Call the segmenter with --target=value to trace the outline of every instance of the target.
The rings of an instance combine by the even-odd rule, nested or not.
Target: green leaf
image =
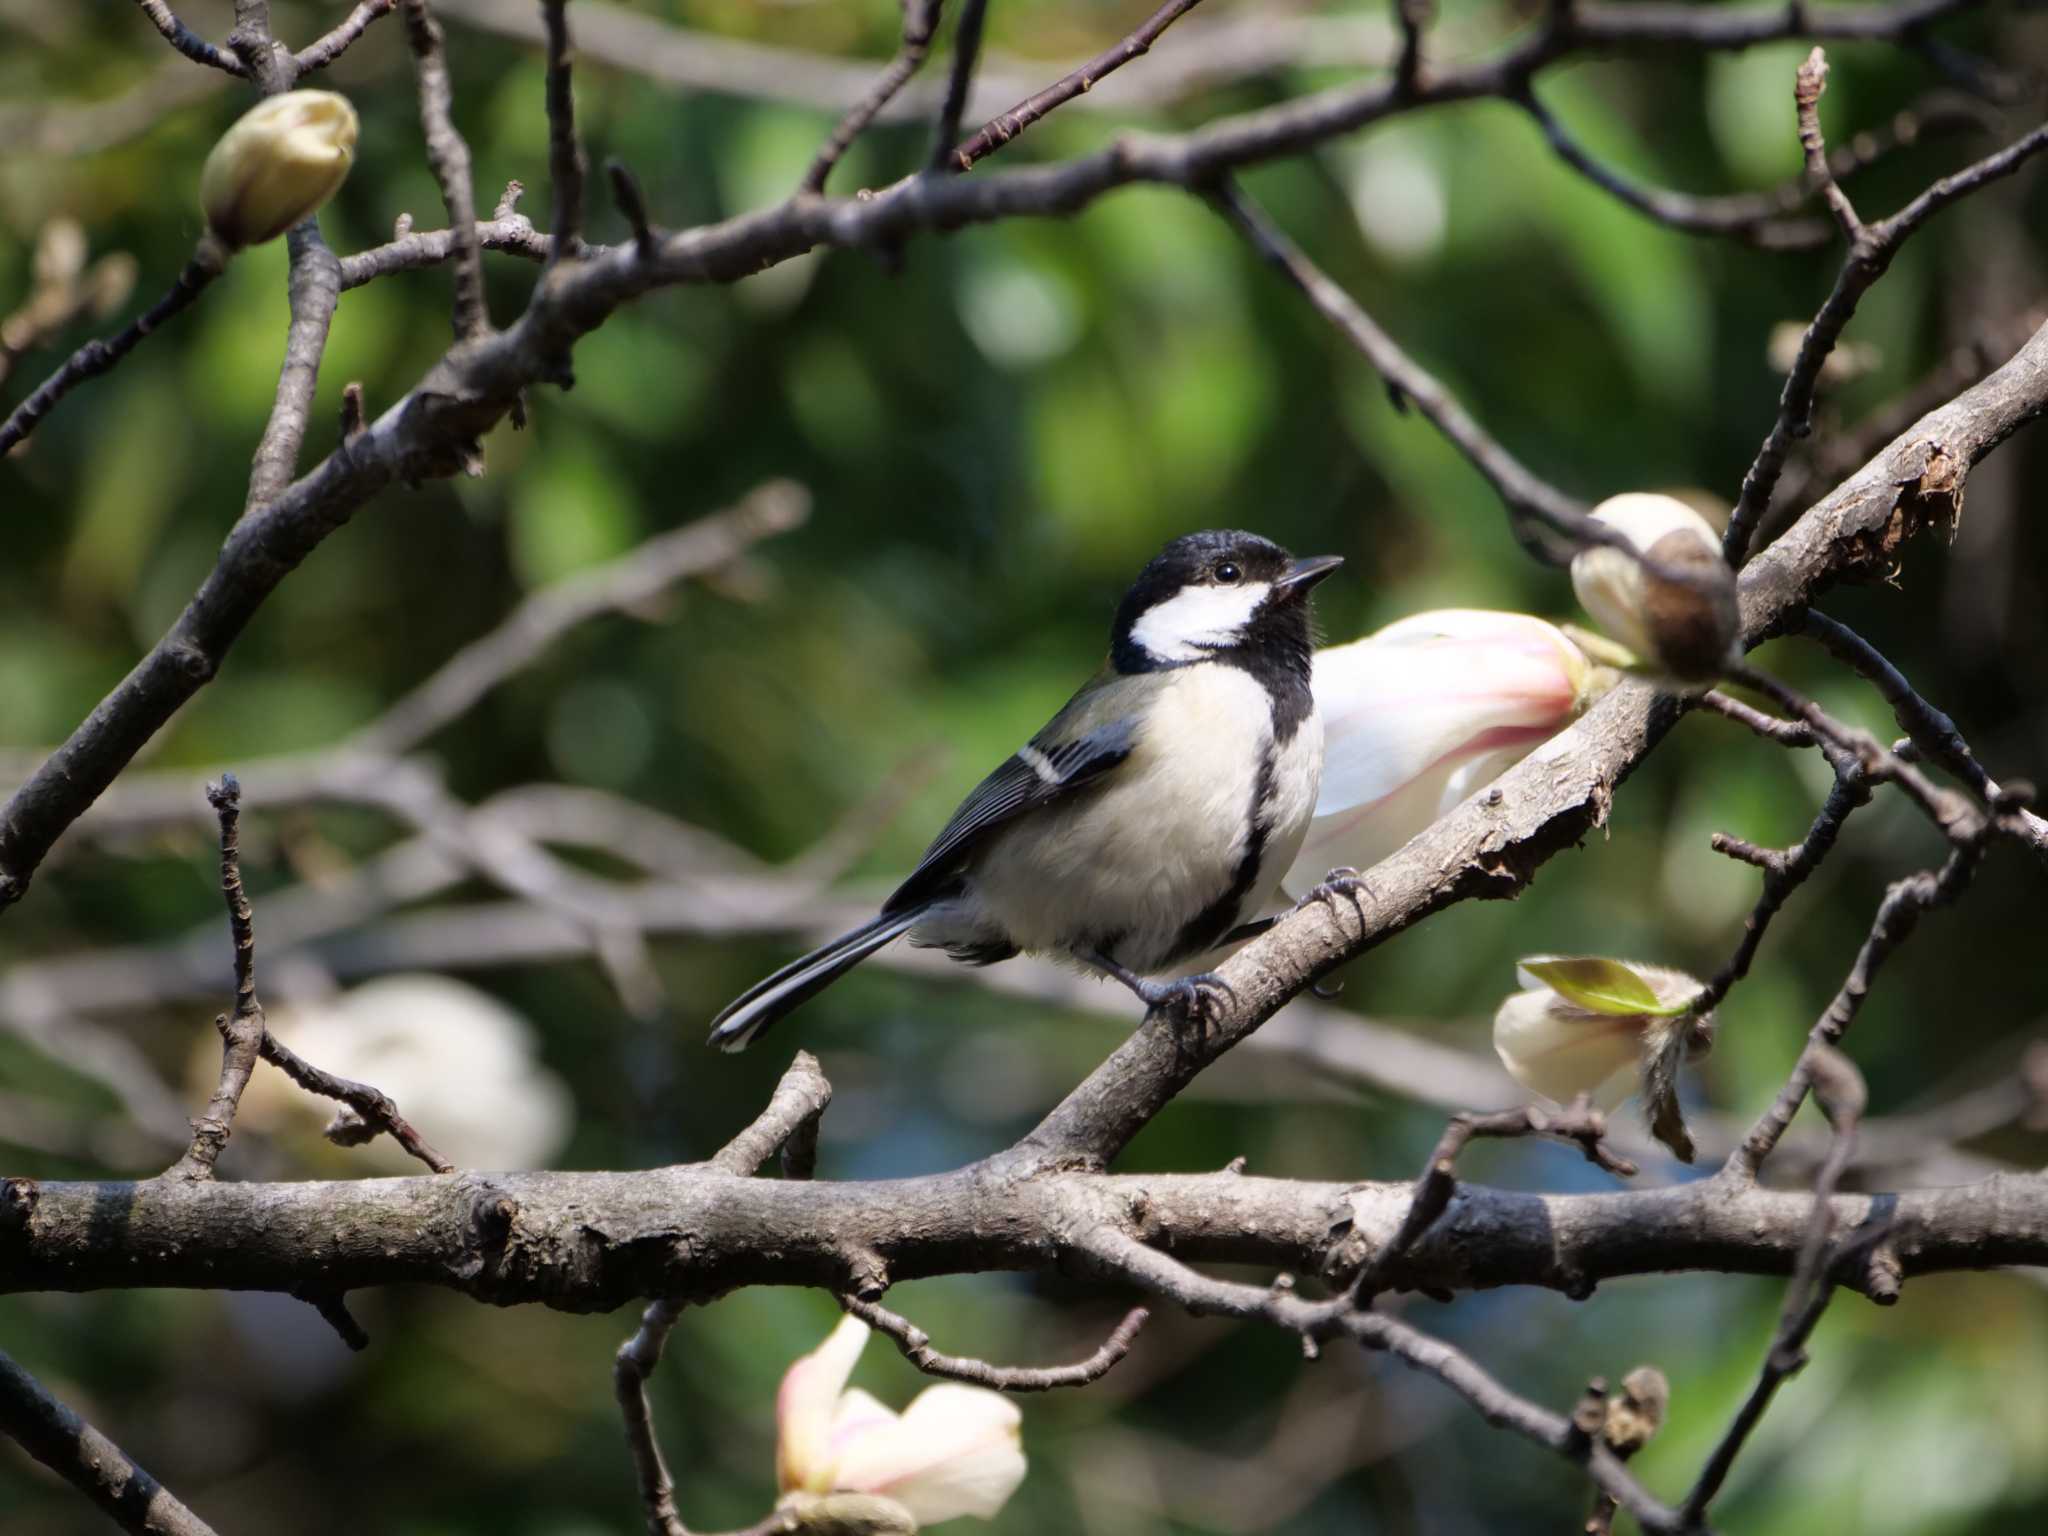
[[[1600,957],[1546,957],[1522,961],[1522,968],[1555,991],[1567,1002],[1595,1013],[1622,1016],[1663,1016],[1670,1013],[1648,982],[1624,962]]]

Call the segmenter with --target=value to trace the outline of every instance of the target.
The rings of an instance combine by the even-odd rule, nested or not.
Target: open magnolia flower
[[[1621,533],[1633,547],[1683,579],[1673,580],[1654,574],[1624,550],[1602,546],[1583,548],[1571,561],[1571,580],[1581,603],[1606,635],[1627,649],[1645,667],[1682,682],[1708,683],[1716,679],[1735,652],[1741,626],[1733,576],[1712,526],[1696,510],[1670,495],[1635,493],[1613,497],[1593,509],[1592,517]]]
[[[1312,684],[1325,732],[1325,761],[1320,794],[1309,834],[1284,884],[1296,894],[1313,886],[1333,867],[1369,868],[1570,723],[1613,681],[1614,673],[1596,665],[1557,627],[1530,615],[1480,610],[1442,610],[1412,615],[1354,643],[1322,649],[1314,657]]]
[[[784,1503],[840,1492],[874,1494],[900,1505],[919,1528],[963,1516],[993,1518],[1021,1482],[1027,1466],[1019,1438],[1020,1413],[1012,1401],[989,1389],[950,1383],[927,1388],[899,1415],[865,1392],[846,1385],[871,1330],[857,1318],[848,1315],[818,1349],[796,1361],[786,1373],[778,1395],[778,1477]]]
[[[1678,970],[1598,957],[1537,956],[1522,961],[1516,975],[1524,989],[1504,1000],[1495,1017],[1494,1042],[1503,1065],[1519,1083],[1562,1105],[1584,1095],[1606,1110],[1640,1090],[1652,1132],[1683,1160],[1691,1161],[1693,1147],[1676,1103],[1676,1070],[1681,1059],[1704,1050],[1711,1038],[1712,1016],[1691,1017],[1691,1006],[1703,989],[1697,980]]]

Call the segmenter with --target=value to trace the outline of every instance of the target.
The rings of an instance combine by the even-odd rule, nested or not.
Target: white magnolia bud
[[[1673,580],[1654,574],[1625,550],[1601,546],[1583,548],[1571,561],[1571,578],[1580,602],[1608,636],[1630,650],[1646,666],[1683,682],[1712,682],[1735,655],[1740,626],[1733,571],[1726,565],[1714,530],[1698,512],[1672,496],[1636,493],[1613,497],[1597,506],[1591,515],[1623,535],[1634,548],[1685,579]]]
[[[340,185],[351,166],[358,133],[357,115],[346,98],[329,91],[295,90],[265,99],[242,116],[225,133],[208,156],[201,178],[200,201],[210,231],[230,251],[270,241],[320,208]]]
[[[1702,984],[1681,971],[1596,957],[1539,956],[1524,960],[1516,973],[1525,990],[1509,996],[1496,1015],[1493,1040],[1502,1063],[1515,1079],[1547,1099],[1565,1105],[1584,1093],[1603,1108],[1611,1108],[1637,1089],[1642,1072],[1663,1052],[1674,1032],[1685,1032],[1684,1016]]]
[[[1614,681],[1614,673],[1595,664],[1557,627],[1527,614],[1473,610],[1443,610],[1416,614],[1353,643],[1317,651],[1311,683],[1325,732],[1325,763],[1316,812],[1307,838],[1283,885],[1292,892],[1307,890],[1335,867],[1369,868],[1562,729]]]
[[[779,1483],[786,1502],[837,1493],[875,1494],[904,1510],[917,1528],[964,1516],[992,1519],[1021,1482],[1027,1467],[1019,1436],[1020,1414],[1015,1404],[998,1392],[952,1382],[927,1388],[900,1415],[867,1393],[846,1385],[870,1332],[866,1324],[849,1315],[818,1349],[797,1360],[786,1374],[777,1397]]]

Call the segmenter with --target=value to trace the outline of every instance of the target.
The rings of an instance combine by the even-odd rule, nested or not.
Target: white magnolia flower
[[[1284,884],[1296,893],[1314,886],[1333,867],[1369,868],[1570,723],[1613,680],[1556,627],[1530,615],[1478,610],[1442,610],[1413,615],[1354,643],[1319,650],[1314,657],[1312,685],[1325,733],[1325,762],[1318,803],[1307,839]]]
[[[1600,546],[1584,548],[1571,561],[1571,579],[1581,603],[1606,635],[1631,651],[1642,664],[1683,682],[1709,682],[1718,676],[1735,650],[1740,624],[1733,572],[1722,557],[1720,542],[1711,525],[1695,509],[1667,494],[1631,493],[1610,498],[1594,509],[1592,516],[1622,534],[1634,548],[1688,579],[1680,583],[1655,576],[1624,550]]]
[[[224,134],[207,157],[201,176],[200,203],[210,230],[230,250],[268,242],[319,209],[340,185],[351,166],[358,133],[358,117],[347,99],[330,91],[293,90],[265,99],[242,116]]]
[[[527,1021],[490,995],[446,976],[395,973],[366,983],[320,1005],[273,1008],[268,1023],[280,1040],[322,1069],[384,1090],[425,1140],[460,1168],[505,1171],[545,1166],[565,1145],[573,1124],[573,1101],[565,1082],[538,1060],[535,1033]],[[276,1133],[300,1125],[316,1131],[336,1107],[290,1084],[280,1072],[264,1067],[252,1078],[239,1118]],[[348,1153],[351,1167],[394,1173],[417,1173],[420,1166],[386,1136]],[[218,1072],[218,1046],[207,1050],[212,1075]]]
[[[1538,956],[1522,961],[1516,977],[1525,990],[1509,996],[1495,1015],[1494,1042],[1503,1065],[1516,1080],[1545,1098],[1564,1105],[1584,1093],[1602,1108],[1612,1108],[1636,1090],[1645,1071],[1664,1056],[1675,1034],[1691,1033],[1684,1016],[1702,984],[1674,969],[1594,957]]]
[[[849,1315],[818,1349],[794,1362],[785,1376],[777,1398],[779,1484],[785,1499],[838,1492],[875,1493],[904,1507],[920,1527],[963,1516],[993,1518],[1021,1482],[1027,1466],[1019,1438],[1020,1413],[1012,1401],[988,1389],[949,1383],[927,1388],[899,1415],[862,1390],[845,1386],[871,1330]]]

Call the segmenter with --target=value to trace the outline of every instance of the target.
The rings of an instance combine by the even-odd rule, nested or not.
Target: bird
[[[1263,930],[1309,827],[1322,771],[1323,733],[1310,684],[1314,637],[1308,594],[1343,561],[1335,555],[1299,559],[1255,532],[1210,529],[1175,538],[1145,566],[1116,608],[1107,663],[1046,725],[972,790],[875,918],[774,972],[730,1002],[713,1020],[708,1044],[735,1052],[899,935],[970,965],[990,965],[1027,952],[1064,961],[1123,983],[1147,1006],[1197,1016],[1229,988],[1207,971],[1163,982],[1152,977]]]

